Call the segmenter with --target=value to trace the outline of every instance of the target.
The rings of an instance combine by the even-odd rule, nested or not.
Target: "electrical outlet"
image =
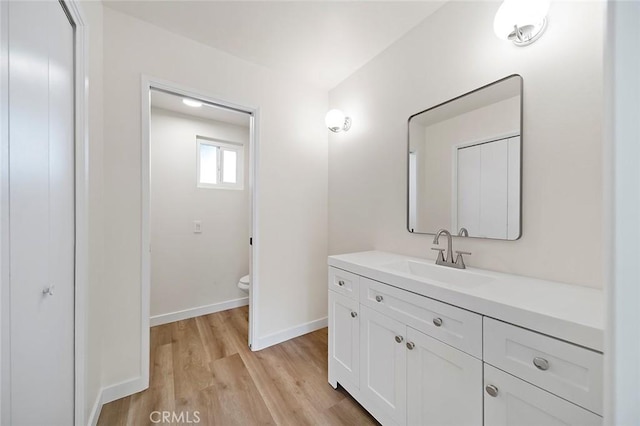
[[[193,232],[197,234],[203,233],[202,232],[202,226],[201,221],[193,221]]]

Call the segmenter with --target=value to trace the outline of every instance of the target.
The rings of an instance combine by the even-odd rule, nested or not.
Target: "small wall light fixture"
[[[349,130],[351,126],[351,119],[344,114],[341,110],[337,109],[333,109],[328,111],[325,117],[325,123],[329,130],[336,133]]]
[[[198,108],[202,106],[203,105],[202,102],[193,99],[187,98],[183,98],[183,103],[188,106],[191,107]]]
[[[504,0],[497,12],[494,19],[494,31],[499,38],[512,41],[517,46],[525,46],[530,44],[537,40],[545,31],[547,24],[547,15],[550,5],[551,0]]]

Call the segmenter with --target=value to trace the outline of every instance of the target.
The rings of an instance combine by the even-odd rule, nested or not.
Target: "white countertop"
[[[472,286],[448,284],[398,271],[381,266],[395,261],[410,260],[426,263],[434,263],[434,261],[378,251],[370,251],[330,256],[328,260],[329,265],[344,270],[481,314],[602,352],[604,345],[604,295],[602,290],[526,277],[483,270],[474,267],[466,270],[494,278],[489,282]]]

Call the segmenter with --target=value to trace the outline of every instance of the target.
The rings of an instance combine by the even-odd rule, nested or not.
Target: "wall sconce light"
[[[530,44],[539,39],[547,27],[547,15],[550,5],[550,0],[504,0],[497,12],[494,19],[494,31],[499,38],[512,41],[517,46],[525,46]]]
[[[344,114],[341,110],[333,109],[328,111],[325,117],[325,123],[329,130],[335,133],[349,130],[351,126],[351,119]]]

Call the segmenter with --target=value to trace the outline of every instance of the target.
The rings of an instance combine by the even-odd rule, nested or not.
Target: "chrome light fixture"
[[[347,117],[341,110],[337,109],[333,109],[326,113],[325,119],[325,123],[329,130],[335,133],[349,130],[351,126],[351,118]]]
[[[532,43],[541,37],[547,26],[547,15],[550,5],[550,0],[504,0],[497,12],[494,19],[494,31],[499,38],[512,41],[517,46],[525,46]]]

